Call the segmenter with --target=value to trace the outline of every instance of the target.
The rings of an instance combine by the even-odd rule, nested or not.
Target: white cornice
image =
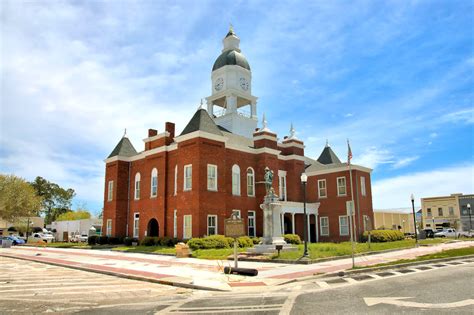
[[[227,138],[223,136],[217,135],[202,131],[198,130],[199,131],[192,132],[188,134],[182,135],[177,137],[176,136],[174,140],[178,143],[195,138],[199,137],[217,141],[224,142],[224,144],[227,140]]]
[[[323,169],[306,173],[308,177],[309,176],[313,176],[326,174],[344,171],[349,171],[349,166],[347,165],[343,165],[343,166],[332,168]],[[356,170],[368,173],[372,173],[372,169],[357,165],[351,165],[352,170]]]
[[[279,146],[284,148],[291,147],[295,147],[303,149],[305,148],[305,145],[295,142],[289,142],[285,143],[278,143]]]
[[[304,204],[303,202],[281,201],[280,201],[282,205],[281,212],[284,213],[292,213],[299,214],[304,213]],[[318,215],[318,210],[320,205],[319,201],[315,203],[306,203],[307,214],[314,214]]]
[[[169,152],[177,149],[177,145],[174,143],[167,146],[163,146],[149,150],[145,151],[143,151],[134,156],[130,157],[119,156],[115,156],[104,160],[105,163],[109,163],[117,161],[121,161],[130,162],[142,159],[154,154],[157,154],[163,152]]]
[[[167,131],[164,132],[159,134],[158,134],[154,136],[143,139],[144,143],[152,141],[165,137],[169,137],[170,135],[171,134]]]
[[[255,141],[264,139],[274,141],[276,142],[277,141],[277,137],[276,136],[272,136],[265,134],[262,135],[254,136],[253,139]]]

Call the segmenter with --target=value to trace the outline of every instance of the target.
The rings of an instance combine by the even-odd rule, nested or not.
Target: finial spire
[[[329,147],[329,143],[327,138],[326,141],[326,147]]]
[[[126,137],[127,135],[127,128],[124,129],[124,133],[123,137]]]
[[[263,113],[262,122],[262,128],[258,131],[265,131],[270,132],[272,131],[268,128],[268,124],[266,118],[265,113]]]
[[[229,23],[229,32],[233,32],[232,33],[234,32],[233,25],[232,23]]]
[[[297,138],[296,137],[296,132],[293,126],[293,123],[291,123],[290,130],[290,137],[288,138],[293,139]]]
[[[201,97],[200,101],[200,105],[198,109],[201,110],[199,109],[204,109],[203,103],[203,99]]]

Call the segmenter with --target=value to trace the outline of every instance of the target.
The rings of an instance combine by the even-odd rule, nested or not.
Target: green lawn
[[[171,254],[175,255],[176,251],[174,247],[152,246],[119,246],[121,247],[116,247],[110,250],[115,251],[135,252],[138,253],[146,253],[167,254]]]
[[[351,242],[343,242],[341,243],[312,243],[308,244],[308,251],[311,259],[316,259],[340,256],[351,255]],[[375,251],[379,251],[393,249],[397,249],[413,247],[415,246],[415,240],[409,239],[399,241],[380,243],[372,243],[370,250],[367,243],[355,243],[355,254]],[[285,252],[281,252],[279,258],[276,254],[271,257],[274,259],[298,260],[303,256],[304,246],[303,244],[297,246],[299,251]],[[439,244],[450,240],[448,239],[443,239],[439,238],[435,239],[420,240],[419,244]]]
[[[456,249],[445,250],[437,253],[429,254],[418,257],[415,259],[403,259],[387,263],[379,264],[371,266],[358,267],[358,269],[365,268],[371,268],[375,267],[388,266],[400,264],[413,262],[429,260],[433,259],[448,258],[465,256],[470,255],[474,255],[474,246]]]
[[[51,243],[28,243],[25,245],[34,246],[44,247],[63,248],[70,248],[74,247],[79,248],[90,248],[90,246],[86,243],[77,243],[59,242],[55,242]]]
[[[227,248],[223,249],[204,249],[196,250],[192,252],[192,257],[202,259],[226,260],[228,256],[232,255],[234,253],[234,249],[232,248]],[[238,248],[238,252],[244,252],[248,249],[244,248]]]

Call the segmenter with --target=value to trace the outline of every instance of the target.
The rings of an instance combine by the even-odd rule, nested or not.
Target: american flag
[[[350,164],[350,162],[353,156],[352,155],[351,146],[350,148],[349,140],[347,140],[348,148],[348,164]]]

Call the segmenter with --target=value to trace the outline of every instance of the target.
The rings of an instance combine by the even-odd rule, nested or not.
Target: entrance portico
[[[304,221],[304,203],[298,202],[284,201],[280,201],[282,206],[281,215],[281,228],[282,234],[296,234],[296,226],[300,221],[302,225]],[[308,236],[308,241],[314,240],[317,242],[319,241],[318,232],[318,210],[320,205],[319,201],[315,203],[306,203],[307,226]],[[314,224],[314,228],[312,230],[311,225]],[[315,218],[312,220],[310,219]]]

